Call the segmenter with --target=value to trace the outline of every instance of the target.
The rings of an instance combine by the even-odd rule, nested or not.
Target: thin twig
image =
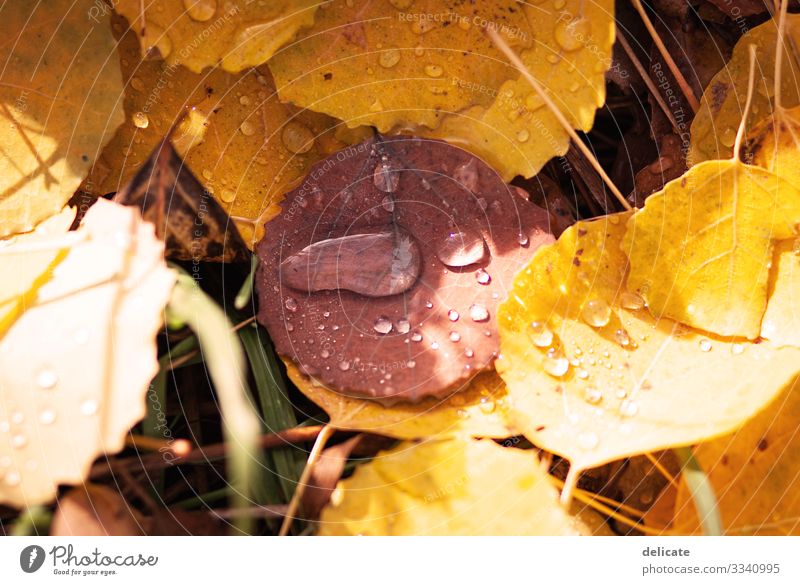
[[[774,74],[774,112],[779,113],[782,107],[781,102],[781,84],[785,31],[785,23],[787,18],[788,0],[775,0],[779,4],[778,11],[778,27],[776,43],[775,65]]]
[[[168,450],[172,455],[179,457],[184,457],[192,451],[193,447],[191,442],[185,439],[166,440],[142,435],[136,435],[131,433],[125,438],[126,446],[145,451],[157,451],[163,453]]]
[[[649,452],[645,452],[644,455],[657,471],[675,488],[679,488],[679,484],[677,480],[661,463],[653,454]]]
[[[92,469],[91,478],[95,479],[113,474],[123,468],[129,469],[138,467],[153,470],[184,464],[203,463],[209,460],[224,457],[227,450],[227,444],[223,442],[194,449],[183,457],[165,457],[163,453],[153,453],[146,455],[113,460],[109,459],[106,463],[99,463]],[[262,435],[258,440],[258,446],[262,449],[280,448],[292,444],[304,443],[315,440],[324,428],[323,426],[310,426],[306,427],[299,427]]]
[[[692,89],[679,69],[654,26],[640,0],[631,0],[635,8],[639,14],[652,39],[692,109],[695,113],[699,110],[700,104]]]
[[[680,136],[681,132],[675,119],[665,100],[650,76],[642,65],[632,48],[623,34],[622,31],[618,30],[617,39],[620,43],[653,97],[660,107],[672,126],[676,134]]]
[[[618,200],[625,210],[630,210],[631,206],[607,174],[591,151],[572,127],[558,107],[547,94],[541,85],[533,76],[518,56],[495,30],[488,28],[486,33],[498,48],[511,62],[533,88],[573,141],[586,157]]]
[[[733,160],[740,160],[740,151],[744,137],[746,124],[752,101],[755,79],[756,46],[752,43],[749,47],[749,67],[748,86],[746,102],[740,123],[738,127],[735,141],[733,149]]]
[[[288,533],[299,506],[315,465],[323,451],[325,445],[336,429],[332,425],[328,424],[323,427],[316,440],[309,455],[306,465],[302,473],[290,502],[278,536],[286,536]]]

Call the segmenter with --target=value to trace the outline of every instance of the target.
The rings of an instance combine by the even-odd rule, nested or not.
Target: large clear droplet
[[[43,389],[51,389],[55,387],[58,382],[58,377],[55,372],[49,369],[44,369],[38,373],[36,378],[36,382],[39,387]]]
[[[631,339],[626,329],[617,329],[614,334],[614,339],[620,346],[625,347],[629,347],[631,343]]]
[[[409,332],[410,328],[410,324],[409,320],[405,318],[401,318],[396,322],[395,328],[400,334],[404,334]]]
[[[483,238],[479,233],[470,231],[460,231],[447,234],[438,244],[435,251],[436,255],[443,264],[450,267],[461,267],[468,266],[483,261],[486,257],[488,252]]]
[[[569,361],[565,356],[561,350],[553,348],[546,353],[543,363],[544,371],[554,377],[563,377],[568,371],[570,366]]]
[[[643,308],[645,304],[644,299],[638,294],[625,291],[621,294],[620,299],[620,303],[623,308],[630,310],[639,310]]]
[[[415,284],[419,275],[421,254],[415,240],[403,230],[373,234],[358,234],[324,240],[310,245],[285,260],[280,267],[282,281],[291,288],[309,292],[340,289],[352,291],[370,297],[384,297],[404,292]]]
[[[296,312],[298,308],[298,304],[296,300],[292,297],[286,297],[284,304],[285,308],[292,313]]]
[[[448,311],[448,319],[453,322],[459,321],[458,320],[460,316],[457,310],[452,309]]]
[[[393,328],[392,322],[386,317],[382,316],[377,318],[372,328],[377,332],[381,334],[387,334],[391,332]]]
[[[553,333],[545,322],[539,321],[532,322],[528,332],[529,337],[534,345],[541,348],[546,348],[552,345],[554,337]]]
[[[611,309],[607,303],[601,299],[591,299],[585,303],[581,313],[582,317],[586,323],[592,327],[598,328],[607,325],[610,320],[611,314]]]
[[[475,274],[477,282],[482,285],[487,285],[491,283],[491,278],[490,274],[483,269],[479,269]]]
[[[373,174],[373,182],[376,188],[384,192],[391,193],[395,192],[399,186],[400,174],[399,170],[396,165],[388,161],[381,161],[375,168]]]
[[[484,306],[476,303],[470,306],[469,313],[471,319],[476,322],[483,322],[489,320],[489,313],[488,309]]]

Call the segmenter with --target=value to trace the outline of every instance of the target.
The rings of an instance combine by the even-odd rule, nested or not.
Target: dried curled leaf
[[[483,32],[487,27],[497,31],[520,56],[533,75],[542,83],[573,126],[588,132],[593,123],[595,111],[605,99],[604,73],[609,67],[614,34],[613,2],[606,0],[566,0],[551,4],[496,0],[455,4],[445,0],[433,0],[417,6],[407,2],[357,2],[334,0],[318,11],[314,26],[302,32],[297,41],[275,55],[268,63],[283,99],[338,117],[352,127],[370,123],[385,133],[411,133],[455,142],[492,164],[506,181],[519,174],[531,177],[552,157],[566,153],[570,138],[541,99],[508,63]]]
[[[767,303],[768,281],[775,240],[793,237],[800,219],[800,190],[776,175],[757,167],[744,164],[737,160],[704,162],[691,168],[682,178],[668,183],[662,191],[648,198],[644,208],[632,217],[623,245],[632,261],[628,287],[644,296],[654,316],[671,318],[694,327],[725,336],[741,336],[754,339],[760,336],[762,319]]]
[[[81,239],[71,242],[67,253],[51,279],[38,289],[35,300],[0,340],[0,502],[18,507],[47,502],[55,496],[57,485],[81,483],[96,455],[120,451],[129,428],[144,416],[146,387],[157,370],[155,335],[175,278],[163,261],[163,244],[154,235],[152,225],[142,221],[135,210],[100,199],[87,213],[77,234]],[[56,238],[53,247],[64,246],[63,239]]]
[[[319,535],[575,535],[602,532],[602,527],[592,527],[566,512],[558,502],[558,494],[535,452],[502,447],[490,441],[465,441],[451,440],[420,443],[402,443],[390,451],[378,454],[370,463],[358,467],[353,476],[340,482],[320,520]]]
[[[98,195],[118,191],[131,180],[183,112],[188,110],[188,115],[177,127],[172,137],[175,149],[195,175],[236,222],[246,244],[251,247],[260,237],[263,223],[279,211],[278,203],[283,194],[306,175],[313,163],[345,145],[333,136],[334,121],[326,116],[301,110],[278,100],[273,81],[266,67],[248,70],[236,75],[217,69],[201,74],[196,74],[181,66],[139,57],[136,36],[131,30],[123,35],[122,18],[114,20],[115,33],[120,37],[119,50],[126,87],[124,102],[126,121],[102,153],[84,187],[85,191]]]
[[[629,212],[578,223],[566,230],[554,245],[540,249],[529,266],[516,280],[511,298],[500,307],[501,357],[495,364],[508,389],[511,407],[508,412],[511,425],[540,447],[568,458],[577,471],[622,458],[675,446],[692,444],[731,432],[767,406],[797,374],[800,349],[776,347],[768,341],[754,343],[707,334],[665,318],[655,319],[646,309],[643,298],[625,287],[629,263],[621,247]]]
[[[316,10],[320,4],[318,0],[270,0],[266,2],[239,1],[234,3],[217,0],[164,0],[143,3],[139,0],[120,0],[114,4],[116,12],[126,17],[141,38],[142,51],[146,54],[156,52],[171,65],[181,64],[196,73],[201,73],[205,68],[219,65],[225,70],[235,73],[264,63],[281,47],[292,40],[299,29],[312,24]]]
[[[442,399],[429,398],[414,404],[399,403],[385,406],[372,400],[347,396],[329,389],[317,381],[302,374],[291,362],[284,360],[291,380],[306,396],[321,407],[330,416],[330,424],[339,429],[367,431],[400,439],[414,439],[426,437],[481,437],[504,438],[512,434],[506,423],[504,411],[508,408],[506,386],[494,371],[481,373],[463,387],[453,389],[451,395]]]
[[[717,498],[725,534],[734,535],[800,535],[800,529],[800,479],[797,472],[800,462],[800,434],[796,431],[800,417],[800,389],[796,382],[765,410],[732,435],[722,437],[700,445],[695,450],[695,456],[708,476]],[[673,528],[680,533],[700,533],[701,530],[688,486],[681,484],[675,506],[676,517]]]
[[[0,237],[31,230],[40,222],[61,210],[89,171],[92,162],[123,120],[120,98],[123,90],[118,64],[114,58],[115,44],[106,19],[91,19],[86,17],[93,5],[92,0],[40,3],[16,2],[4,4],[0,10],[0,32],[4,40],[0,49],[0,60],[4,65],[0,74],[0,175]]]
[[[266,225],[267,236],[257,245],[260,262],[256,283],[259,295],[259,321],[267,327],[279,353],[296,363],[302,372],[333,390],[354,398],[376,398],[386,403],[446,397],[480,371],[491,367],[498,345],[495,310],[515,274],[539,246],[552,241],[547,212],[527,201],[527,193],[504,183],[492,169],[467,152],[443,142],[407,137],[377,138],[337,152],[314,166],[303,184],[286,195],[281,214]]]
[[[773,111],[774,87],[774,74],[777,32],[776,20],[770,19],[759,26],[745,32],[735,46],[730,60],[709,83],[701,101],[701,106],[692,122],[690,151],[688,157],[690,163],[694,164],[713,159],[726,159],[732,157],[736,131],[743,115],[747,92],[749,69],[749,47],[754,44],[757,48],[756,80],[752,103],[746,123],[746,128],[751,128],[760,120],[770,117]],[[781,89],[781,102],[786,108],[800,104],[800,86],[796,83],[800,70],[792,48],[800,43],[800,15],[788,14],[786,21],[786,47],[783,58],[783,69]]]
[[[134,508],[116,491],[106,486],[87,483],[80,487],[70,489],[64,497],[59,498],[57,509],[52,522],[50,532],[50,536],[138,536],[142,534],[142,519]]]

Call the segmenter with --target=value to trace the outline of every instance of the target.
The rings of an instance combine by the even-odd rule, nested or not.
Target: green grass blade
[[[692,497],[703,528],[704,534],[708,536],[717,536],[722,535],[723,531],[716,495],[708,477],[694,456],[690,446],[673,449],[681,465],[683,475]]]

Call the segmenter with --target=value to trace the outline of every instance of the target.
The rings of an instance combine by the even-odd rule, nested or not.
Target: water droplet
[[[384,192],[391,193],[395,192],[399,185],[400,176],[399,169],[396,165],[386,161],[381,161],[375,168],[373,174],[373,182],[376,188]]]
[[[414,342],[418,342],[422,341],[423,337],[421,333],[415,331],[411,336],[411,340]]]
[[[614,334],[614,339],[619,345],[623,347],[627,347],[631,344],[631,340],[627,330],[623,329],[617,329]]]
[[[243,95],[239,97],[239,102],[242,106],[246,106],[250,105],[251,101],[249,97],[245,95]]]
[[[578,444],[582,449],[589,450],[596,448],[599,443],[599,439],[597,434],[593,432],[585,432],[579,434],[577,438]]]
[[[532,322],[528,331],[528,335],[533,344],[538,347],[543,348],[549,347],[552,345],[554,337],[553,333],[549,328],[545,322],[537,321]]]
[[[83,402],[80,406],[80,412],[85,416],[91,416],[97,413],[98,409],[98,404],[96,400],[92,399],[88,399]]]
[[[12,437],[11,442],[12,446],[17,449],[22,449],[27,445],[28,441],[26,436],[22,434],[17,434]]]
[[[707,352],[711,351],[712,347],[712,342],[708,339],[700,339],[699,344],[701,351],[706,352]]]
[[[519,245],[523,247],[527,246],[529,243],[529,239],[527,235],[521,232],[518,235],[517,240]]]
[[[172,50],[172,43],[169,37],[163,29],[151,21],[146,24],[144,31],[145,34],[142,40],[142,46],[146,48],[143,52],[147,59],[166,59],[170,54]]]
[[[495,401],[490,398],[486,397],[482,397],[479,402],[479,410],[485,414],[490,414],[496,410],[496,405]]]
[[[543,363],[544,371],[554,377],[563,377],[568,371],[570,366],[569,361],[564,355],[562,351],[552,347],[545,356]]]
[[[130,83],[131,87],[135,90],[141,92],[145,91],[145,86],[143,82],[138,78],[134,77],[130,79]]]
[[[454,181],[467,190],[473,193],[477,191],[479,182],[479,170],[477,160],[476,158],[471,158],[468,162],[462,164],[456,167],[452,173],[452,177]]]
[[[574,51],[583,47],[588,40],[591,32],[591,26],[589,20],[583,17],[573,19],[568,22],[562,22],[557,25],[555,29],[555,38],[557,43],[566,51]]]
[[[530,137],[530,132],[526,129],[522,129],[517,133],[516,137],[519,142],[523,143],[527,141]]]
[[[15,487],[19,485],[21,481],[21,478],[18,472],[13,471],[6,474],[4,481],[10,487]]]
[[[236,192],[231,189],[226,188],[221,191],[220,195],[220,199],[224,202],[229,203],[235,200],[236,196]]]
[[[744,352],[744,348],[743,344],[735,343],[731,345],[731,353],[735,355],[739,355],[743,353]]]
[[[585,370],[581,369],[577,371],[576,376],[580,379],[581,379],[585,380],[589,378],[589,373]]]
[[[329,358],[331,354],[329,350],[327,349],[323,349],[322,351],[321,349],[320,356],[321,358],[325,359]]]
[[[281,135],[281,139],[283,144],[288,151],[295,154],[303,154],[310,151],[315,142],[315,138],[314,134],[308,127],[301,123],[296,121],[291,121],[286,124],[283,129]]]
[[[292,313],[296,312],[298,308],[298,304],[296,300],[292,297],[286,297],[284,304],[285,308]]]
[[[487,255],[487,251],[483,237],[479,233],[458,231],[449,233],[443,240],[439,242],[436,248],[436,254],[440,261],[447,266],[452,267],[463,267],[483,261]]]
[[[396,231],[373,234],[358,234],[320,241],[305,247],[282,262],[280,268],[282,281],[293,289],[311,292],[342,289],[352,291],[368,297],[380,297],[403,293],[415,284],[420,270],[420,251],[414,239],[399,227]]]
[[[256,127],[253,123],[248,120],[244,120],[241,124],[239,128],[242,134],[249,137],[254,135],[256,131]]]
[[[433,78],[437,78],[441,77],[443,73],[443,69],[440,65],[430,64],[424,67],[424,71],[428,76]]]
[[[461,338],[460,334],[454,331],[449,333],[449,337],[450,341],[455,342],[459,342]]]
[[[626,399],[621,403],[620,408],[620,414],[627,417],[632,417],[637,414],[639,409],[637,404],[634,400]]]
[[[491,283],[491,278],[490,274],[483,269],[479,269],[475,274],[477,282],[482,285],[487,285]]]
[[[338,367],[342,372],[347,371],[351,368],[351,364],[348,360],[343,360],[339,362]]]
[[[489,312],[487,308],[480,304],[472,304],[469,310],[469,314],[471,319],[476,322],[483,322],[489,320]]]
[[[590,404],[596,405],[600,403],[603,399],[603,395],[601,391],[596,388],[592,387],[587,387],[584,392],[584,400]]]
[[[44,425],[49,425],[56,421],[56,412],[50,409],[46,409],[41,411],[39,417],[39,422]]]
[[[452,309],[448,311],[448,319],[453,322],[459,321],[458,320],[460,316],[459,314],[456,310]]]
[[[464,354],[467,358],[471,358],[474,357],[474,352],[472,349],[468,348],[466,350],[465,348]]]
[[[736,133],[735,129],[731,127],[727,127],[721,132],[720,137],[720,141],[725,147],[730,148],[735,144]]]
[[[412,369],[416,366],[416,362],[412,359],[407,361],[406,364],[407,367]]]
[[[51,389],[55,387],[58,382],[58,377],[56,373],[49,369],[44,369],[38,373],[36,378],[36,382],[39,387],[43,389]]]
[[[395,328],[400,334],[404,334],[409,332],[410,328],[410,324],[409,320],[405,318],[401,318],[396,322]]]
[[[393,328],[392,322],[388,318],[384,316],[379,316],[374,323],[373,328],[375,331],[381,334],[387,334],[391,332]]]
[[[384,51],[380,55],[379,60],[379,64],[385,68],[392,68],[399,62],[401,58],[401,54],[400,50],[396,49],[389,49]]]
[[[607,325],[610,320],[611,314],[611,309],[607,303],[601,299],[592,299],[586,302],[582,310],[581,315],[585,322],[592,327],[598,328]]]
[[[138,111],[133,114],[132,119],[133,124],[138,128],[143,129],[147,128],[149,125],[149,119],[146,113]]]
[[[645,304],[644,299],[639,294],[625,291],[621,294],[620,299],[620,303],[623,308],[630,310],[639,310],[643,308]]]
[[[183,0],[184,6],[189,17],[194,20],[200,22],[204,22],[210,20],[214,15],[217,9],[217,4],[216,0]]]

